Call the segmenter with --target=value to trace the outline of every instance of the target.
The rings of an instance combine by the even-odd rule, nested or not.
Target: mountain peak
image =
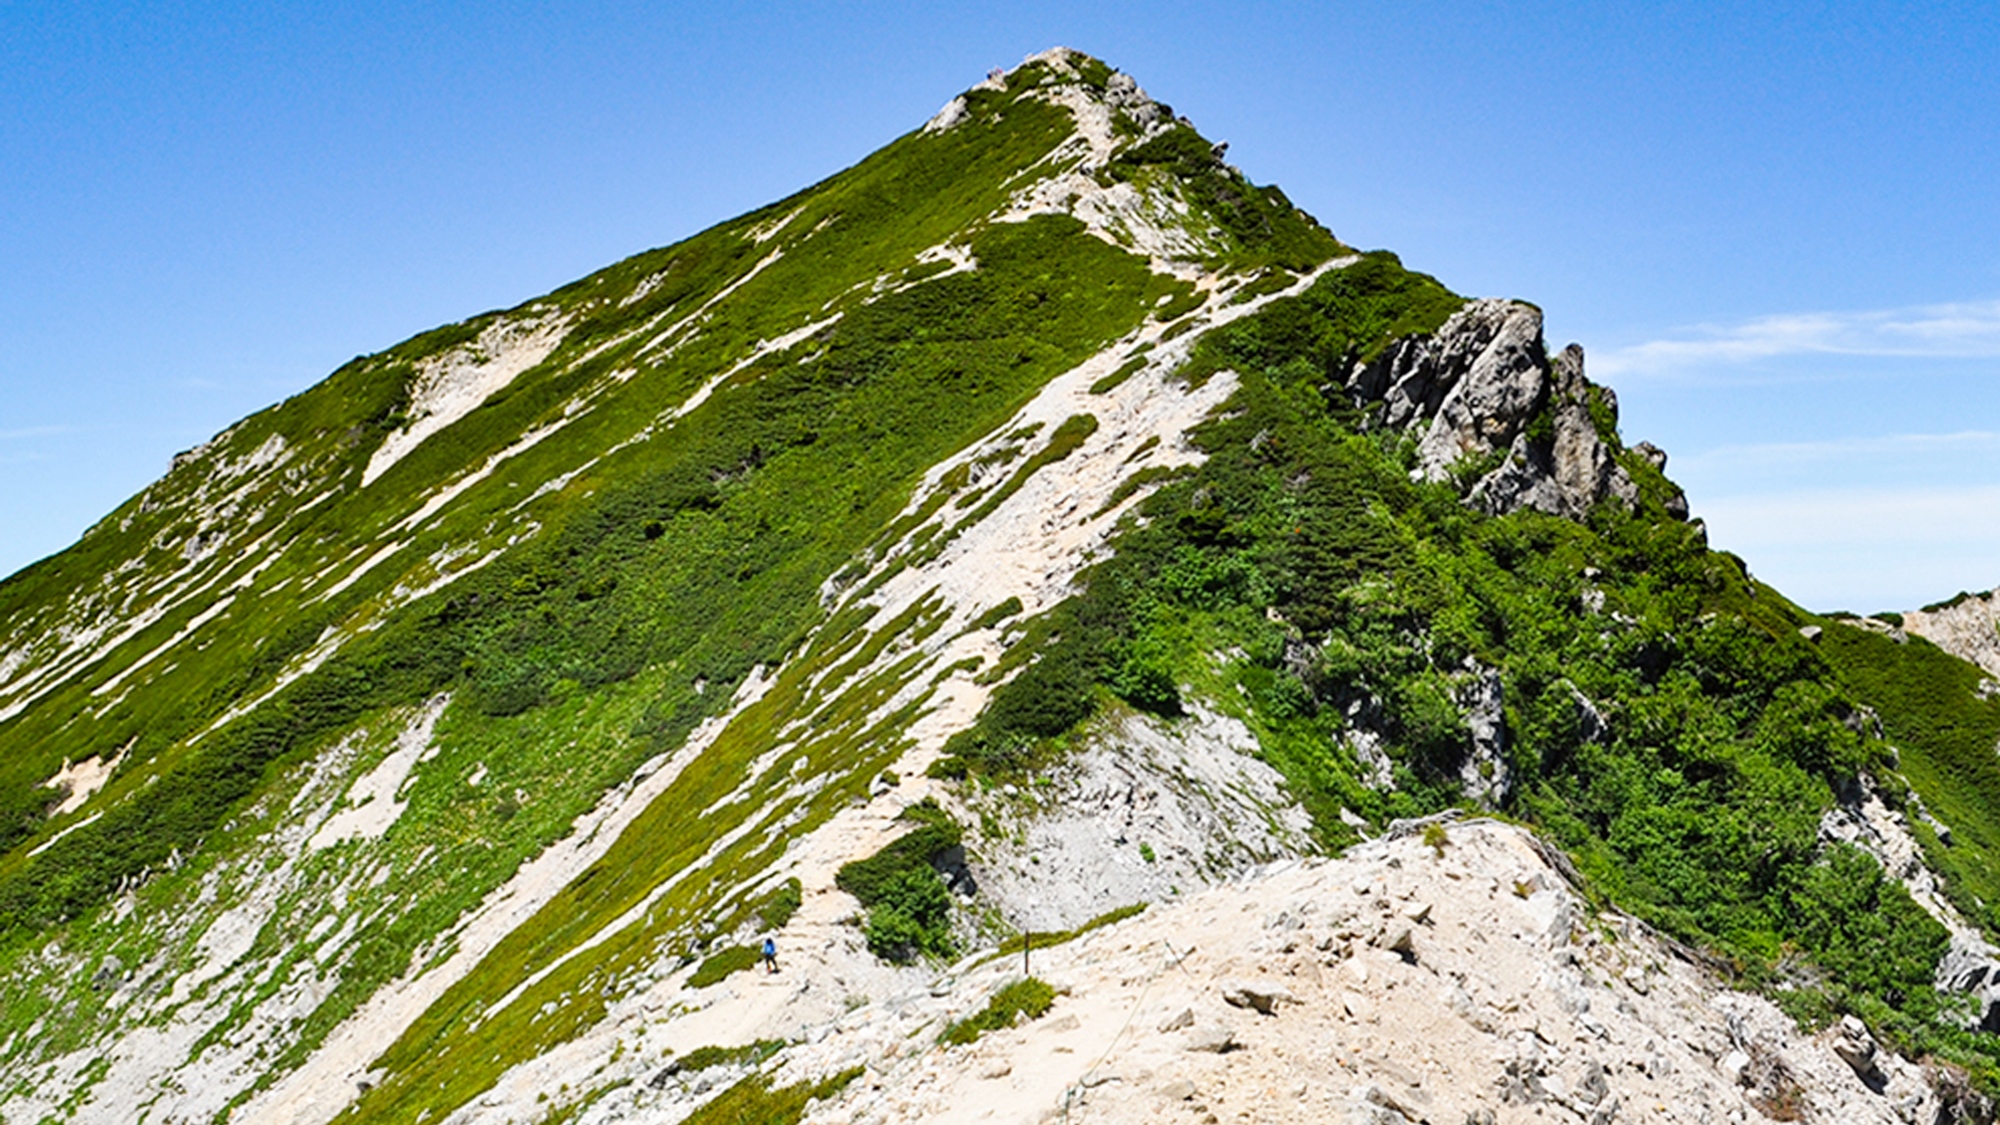
[[[1178,122],[1170,108],[1151,100],[1130,75],[1114,70],[1100,60],[1059,45],[1029,56],[1011,70],[995,72],[946,104],[923,128],[928,134],[946,131],[973,119],[975,102],[990,110],[1004,98],[1032,98],[1071,109],[1078,127],[1073,139],[1086,151],[1082,169],[1093,171],[1106,165],[1119,150],[1147,140]]]
[[[1010,71],[996,72],[950,101],[919,130],[922,135],[937,136],[1004,123],[1010,106],[1030,104],[1058,109],[1068,116],[1062,137],[1022,171],[1006,208],[991,218],[1015,222],[1034,214],[1068,213],[1115,245],[1148,255],[1161,265],[1281,264],[1293,270],[1311,268],[1345,249],[1310,216],[1297,209],[1275,188],[1256,186],[1221,157],[1226,147],[1204,139],[1191,123],[1147,95],[1132,77],[1097,59],[1063,46],[1032,55]]]
[[[971,87],[929,122],[817,185],[544,294],[366,355],[191,452],[67,551],[0,583],[0,1120],[351,1122],[621,1121],[876,1120],[886,1107],[854,1067],[1006,1062],[968,1040],[1052,1005],[1100,1004],[1088,1023],[1059,1012],[1037,1037],[1138,1024],[1063,980],[999,983],[1024,950],[1040,968],[1158,933],[1182,969],[1189,926],[1250,940],[1242,971],[1353,972],[1355,989],[1299,985],[1300,1011],[1261,982],[1185,991],[1186,1021],[1294,1019],[1355,1040],[1426,1020],[1370,1021],[1377,988],[1435,989],[1479,1087],[1438,1105],[1493,1097],[1491,1038],[1598,986],[1578,977],[1538,1000],[1549,965],[1618,973],[1642,1003],[1657,954],[1705,944],[1783,984],[1785,1010],[1886,1012],[1896,1040],[2000,1071],[1964,1023],[2000,1027],[1990,947],[1963,939],[1999,918],[1997,702],[1974,673],[1931,676],[1946,654],[1807,615],[1707,546],[1657,451],[1621,444],[1615,396],[1585,379],[1580,347],[1550,354],[1534,305],[1460,296],[1384,251],[1357,253],[1102,61],[1058,47]],[[1820,1050],[1790,1033],[1747,1038],[1702,1002],[1692,966],[1672,988],[1692,1047],[1674,1056],[1719,1117],[1795,1091],[1774,1052]],[[1529,1099],[1576,1082],[1598,1113],[1658,1088],[1642,1057],[1532,1051],[1503,1071]],[[1033,1054],[1041,1087],[986,1070],[971,1101],[1027,1122],[1090,1085],[1117,1040]],[[1199,1041],[1262,1074],[1290,1070],[1292,1045],[1241,1028],[1153,1042],[1134,1065]],[[1828,1120],[1888,1119],[1888,1106],[1819,1051],[1805,1094]],[[1531,919],[1511,945],[1519,988],[1473,980],[1499,953],[1429,938]],[[1602,895],[1690,946],[1608,941],[1579,912]],[[1462,807],[1504,811],[1577,857],[1591,887],[1525,830],[1445,823]],[[1347,1099],[1372,1120],[1406,1119],[1414,1081]],[[1940,1072],[1890,1063],[1869,1070],[1901,1099]],[[1856,673],[1860,660],[1897,661],[1936,692]],[[1293,879],[1370,836],[1373,861]],[[1391,895],[1464,892],[1472,915]],[[1132,1070],[1138,1118],[1167,1103]]]

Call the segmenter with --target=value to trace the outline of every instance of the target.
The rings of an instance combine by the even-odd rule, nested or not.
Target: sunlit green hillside
[[[806,191],[538,298],[357,358],[308,391],[230,427],[63,551],[0,587],[0,1119],[437,1121],[566,1054],[640,1052],[627,999],[710,983],[751,965],[744,935],[782,926],[835,882],[801,853],[838,834],[884,788],[930,797],[887,831],[933,834],[868,870],[870,948],[918,964],[1003,937],[1009,903],[943,895],[927,862],[953,847],[997,850],[1034,814],[1037,782],[1129,720],[1185,731],[1214,716],[1242,723],[1327,851],[1400,818],[1467,804],[1521,819],[1566,848],[1594,894],[1716,954],[1807,1021],[1855,1010],[1901,1046],[1993,1074],[2000,1051],[1932,981],[1948,932],[1863,850],[1822,840],[1822,817],[1846,800],[1905,809],[1955,911],[1991,931],[2000,822],[1999,705],[1970,664],[1803,612],[1707,543],[1656,462],[1622,446],[1613,398],[1543,344],[1531,305],[1467,301],[1384,251],[1358,254],[1100,61],[1056,51],[969,91],[927,125]],[[718,1103],[799,1106],[809,1094],[749,1085]],[[552,1116],[631,1080],[548,1091]]]

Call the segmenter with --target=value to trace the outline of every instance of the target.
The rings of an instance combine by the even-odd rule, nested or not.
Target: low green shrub
[[[735,973],[752,967],[759,961],[760,952],[751,946],[732,946],[706,957],[690,976],[687,983],[690,988],[705,988],[717,983]]]
[[[1057,994],[1052,986],[1037,978],[1030,977],[1010,983],[994,993],[983,1010],[976,1014],[949,1026],[939,1037],[940,1044],[965,1045],[975,1041],[986,1032],[1008,1028],[1021,1019],[1031,1020],[1040,1018],[1051,1008]]]
[[[706,1045],[692,1049],[672,1060],[666,1070],[671,1074],[690,1073],[726,1065],[756,1065],[773,1056],[786,1045],[782,1040],[768,1039],[732,1047]]]
[[[802,904],[802,884],[797,878],[791,878],[760,900],[753,908],[761,930],[772,931],[781,929],[790,921]]]
[[[1011,596],[981,614],[967,627],[967,631],[977,631],[991,628],[1008,619],[1021,613],[1024,607],[1018,596]]]
[[[870,951],[882,959],[906,964],[921,956],[945,959],[956,951],[950,928],[951,898],[949,889],[934,869],[927,866],[902,870],[884,884],[866,916],[865,934]]]
[[[889,961],[908,962],[922,956],[946,958],[956,951],[950,928],[952,898],[934,863],[962,843],[962,828],[930,798],[906,807],[899,818],[917,823],[917,828],[896,839],[872,856],[845,864],[836,875],[836,885],[859,900],[865,909],[865,931],[871,952]]]
[[[684,1119],[684,1125],[798,1125],[809,1102],[831,1098],[862,1073],[862,1068],[855,1067],[816,1082],[802,1082],[773,1090],[768,1075],[754,1074],[732,1086]]]
[[[1149,908],[1149,903],[1140,902],[1118,907],[1097,916],[1073,929],[1061,931],[1033,931],[1008,937],[999,944],[996,954],[1003,955],[1020,952],[1025,945],[1031,950],[1043,949],[1066,943],[1100,928],[1137,916]],[[1142,844],[1142,854],[1151,849]]]
[[[1091,394],[1104,394],[1114,389],[1145,366],[1147,361],[1146,356],[1135,356],[1110,374],[1095,381],[1090,388]]]

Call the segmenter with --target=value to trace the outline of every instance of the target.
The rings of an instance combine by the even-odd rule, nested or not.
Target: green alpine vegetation
[[[951,892],[937,867],[962,843],[962,828],[933,801],[928,800],[906,807],[898,817],[918,825],[871,856],[842,865],[834,884],[855,898],[866,912],[865,931],[869,948],[880,957],[905,963],[920,955],[945,959],[957,951],[951,928]]]
[[[539,297],[355,358],[319,384],[220,433],[61,552],[0,585],[0,1120],[436,1122],[477,1104],[538,1121],[674,1111],[691,1121],[793,1121],[858,1077],[791,1067],[802,1033],[670,1053],[675,1021],[779,987],[824,1027],[881,997],[842,991],[1067,941],[1244,867],[1200,838],[1119,840],[1133,871],[1034,870],[1054,784],[1134,730],[1191,743],[1226,721],[1303,815],[1298,849],[1333,853],[1401,819],[1464,806],[1516,819],[1565,849],[1592,896],[1694,946],[1811,1025],[1853,1012],[1893,1046],[2000,1090],[2000,1047],[1979,997],[1940,987],[1949,929],[2000,934],[2000,694],[1977,668],[1893,627],[1810,614],[1709,546],[1658,458],[1621,444],[1614,397],[1583,378],[1581,353],[1548,354],[1532,305],[1466,299],[1386,251],[1355,251],[1101,61],[1057,49],[966,91],[926,124],[807,190]],[[1831,830],[1876,805],[1905,821],[1944,897],[1921,901],[1867,844]],[[1056,990],[1030,977],[924,1036],[959,1045],[1048,1011]],[[587,1055],[589,1071],[552,1092],[537,1067]],[[744,974],[779,933],[782,971]],[[805,967],[845,957],[838,989]],[[1191,800],[1239,800],[1179,777]]]
[[[1031,976],[1005,985],[996,992],[981,1011],[949,1027],[940,1037],[940,1042],[952,1045],[970,1044],[987,1032],[1014,1026],[1017,1021],[1039,1019],[1052,1007],[1057,994],[1055,989],[1046,982]]]

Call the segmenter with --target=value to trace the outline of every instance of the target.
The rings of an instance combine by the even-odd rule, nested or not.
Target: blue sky
[[[1101,56],[1190,117],[1257,182],[1275,182],[1352,244],[1386,247],[1465,294],[1527,297],[1547,310],[1550,343],[1583,342],[1592,376],[1617,388],[1627,439],[1660,443],[1716,543],[1811,608],[1899,609],[2000,583],[2000,80],[2000,6],[1989,4],[820,4],[719,5],[571,4],[47,4],[0,5],[0,574],[54,551],[165,469],[172,453],[317,380],[342,362],[432,326],[533,296],[640,249],[668,243],[822,178],[909,129],[988,69],[1060,42]]]

